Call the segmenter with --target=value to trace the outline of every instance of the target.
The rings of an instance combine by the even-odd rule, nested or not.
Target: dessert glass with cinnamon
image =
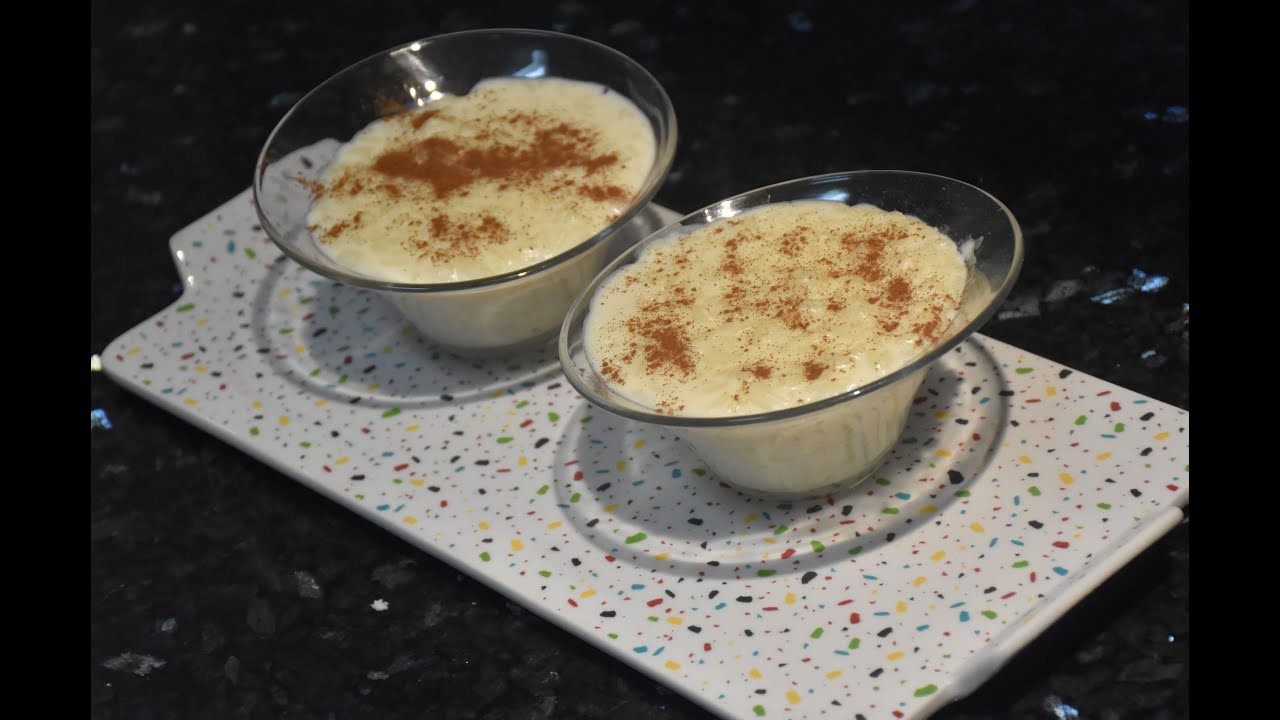
[[[889,457],[904,428],[916,392],[931,365],[987,322],[1011,289],[1022,263],[1023,241],[1018,222],[1001,202],[977,187],[941,176],[901,171],[859,171],[803,178],[751,191],[701,209],[635,245],[603,270],[572,305],[560,333],[559,355],[569,382],[591,403],[628,419],[676,428],[721,480],[755,494],[785,497],[822,495],[849,487],[867,478]]]
[[[569,305],[604,264],[617,237],[650,201],[670,169],[676,145],[676,118],[666,91],[643,67],[615,50],[582,38],[538,30],[496,29],[460,32],[415,41],[369,57],[325,81],[296,104],[273,131],[262,150],[254,176],[254,200],[263,229],[291,259],[326,278],[380,293],[427,339],[444,348],[469,355],[491,355],[553,340]]]

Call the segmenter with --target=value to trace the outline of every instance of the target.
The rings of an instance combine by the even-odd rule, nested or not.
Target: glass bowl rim
[[[990,319],[1016,283],[1023,263],[1024,241],[1022,230],[1016,218],[1006,205],[990,193],[970,183],[942,175],[907,170],[873,169],[835,172],[793,179],[753,189],[705,206],[674,221],[628,249],[600,272],[573,302],[562,325],[557,348],[563,372],[574,389],[593,404],[626,418],[665,426],[697,428],[717,428],[749,425],[796,418],[855,400],[895,384],[904,378],[931,365],[971,336]],[[848,391],[801,405],[760,413],[711,417],[669,415],[635,407],[621,406],[598,394],[582,376],[572,360],[569,345],[573,322],[583,304],[588,302],[605,277],[609,275],[672,227],[694,220],[693,226],[704,226],[721,218],[706,219],[715,209],[746,200],[752,201],[779,189],[808,185],[818,186],[836,179],[851,180],[857,176],[898,175],[937,180],[964,186],[977,191],[1002,212],[1013,233],[1014,246],[1009,268],[1002,281],[979,312],[945,341],[894,372]],[[772,203],[761,202],[747,205],[739,210],[753,209]],[[582,310],[583,322],[588,310]]]
[[[481,28],[436,35],[407,42],[362,58],[327,78],[296,102],[274,127],[259,153],[252,186],[253,206],[263,230],[287,256],[309,270],[325,277],[351,286],[382,291],[417,293],[460,291],[504,284],[552,269],[596,247],[612,237],[650,203],[670,172],[678,139],[678,123],[673,103],[662,84],[639,62],[614,48],[580,36],[546,30],[523,28]],[[552,38],[578,44],[613,57],[652,84],[660,99],[660,111],[669,123],[665,136],[655,136],[658,154],[639,192],[628,207],[612,222],[587,239],[556,255],[534,264],[500,274],[468,280],[438,283],[412,283],[384,280],[353,274],[332,261],[320,262],[295,248],[274,225],[263,209],[261,185],[267,165],[267,154],[277,137],[303,105],[320,95],[339,80],[376,61],[405,50],[417,52],[429,43],[466,36],[495,35],[517,38]]]

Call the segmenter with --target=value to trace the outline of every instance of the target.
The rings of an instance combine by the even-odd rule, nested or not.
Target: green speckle
[[[824,544],[817,540],[812,540],[810,544],[814,552],[820,553],[825,550]]]
[[[314,297],[303,297],[299,299],[300,304],[309,304],[314,301]]]
[[[593,416],[585,416],[587,417],[582,418],[580,422],[584,424],[589,423],[593,418]]]
[[[860,638],[854,638],[850,640],[848,645],[848,649],[858,649],[860,646]]]
[[[332,305],[328,307],[329,316],[336,316],[340,311],[339,307],[335,305]]]
[[[772,569],[761,569],[756,572],[759,577],[769,577],[776,574],[776,570]]]
[[[1014,568],[1021,568],[1029,566],[1029,561],[1022,560],[1013,563],[1012,566]]]
[[[560,414],[553,412],[549,412],[548,417],[551,422],[557,422],[560,418]]]
[[[401,410],[398,408],[391,408],[384,412],[381,416],[383,418],[387,418],[395,416],[401,413]]]
[[[706,473],[705,469],[699,468],[692,469],[692,473],[698,476],[704,476]]]
[[[487,562],[491,560],[490,554],[486,551],[487,552],[481,552],[479,556],[482,561]]]
[[[539,488],[536,492],[537,495],[543,495],[547,493],[549,489],[549,485],[545,484]]]
[[[863,550],[862,546],[856,546],[848,551],[848,554],[855,555],[859,554]]]
[[[553,574],[549,571],[545,570],[542,570],[538,572],[538,574],[543,577],[549,577]]]
[[[980,614],[985,617],[989,619],[994,619],[997,617],[997,613],[993,611],[989,610],[983,610]]]
[[[1015,369],[1015,372],[1020,375],[1024,375],[1032,372],[1034,368],[1028,367],[1020,367]]]
[[[259,435],[259,428],[255,426],[249,429],[249,433],[251,436],[255,436]]]
[[[932,694],[936,692],[938,688],[933,684],[929,684],[916,690],[913,693],[915,697],[924,697]]]
[[[299,444],[305,449],[311,447],[311,443],[308,441],[303,441]]]
[[[879,477],[874,480],[875,484],[883,486],[886,486],[890,484],[890,482],[887,478]]]
[[[359,500],[362,500],[366,497],[362,494],[356,494],[354,497]]]
[[[516,409],[520,409],[528,405],[529,401],[525,400],[520,402],[516,405]]]
[[[245,255],[251,259],[256,259],[256,252],[250,248],[245,248]]]
[[[773,531],[773,535],[778,535],[782,534],[787,531],[788,527],[786,524],[781,524]]]
[[[320,369],[316,368],[308,375],[311,377],[315,377],[321,373]]]
[[[761,717],[765,716],[765,708],[761,705],[757,705],[753,707],[753,711],[755,715]]]
[[[1117,422],[1114,427],[1113,432],[1117,433],[1124,432],[1125,426],[1123,422]]]
[[[882,514],[899,514],[899,509],[895,507],[887,507],[882,509]]]
[[[633,544],[644,540],[648,537],[644,532],[638,532],[628,537],[624,540],[626,544]]]
[[[500,437],[495,441],[499,444],[505,444],[509,443],[514,439],[511,437]]]
[[[191,310],[195,307],[195,303],[188,303],[177,308],[176,311],[180,313],[187,312]]]
[[[619,636],[615,633],[608,633],[607,636],[611,639],[616,640]]]
[[[971,493],[967,490],[961,490],[953,494],[957,497],[970,497]]]
[[[512,372],[517,371],[522,367],[518,364],[514,364],[507,367],[507,370]]]
[[[1031,486],[1027,491],[1033,496],[1038,496],[1042,495],[1040,489],[1036,486]]]
[[[343,374],[338,378],[337,382],[338,384],[345,383],[348,378],[348,375],[344,374]]]
[[[1075,421],[1075,425],[1080,426],[1084,425],[1087,421],[1087,417],[1084,415],[1080,415]]]
[[[823,633],[823,628],[820,627],[813,630],[810,636],[813,639],[817,639],[821,637]]]
[[[403,482],[404,481],[400,478],[394,478],[393,481],[394,484],[402,484]]]
[[[648,615],[647,620],[651,622],[658,622],[660,618],[657,616],[649,616]]]
[[[1112,506],[1108,503],[1099,503],[1098,502],[1097,507],[1101,509],[1107,510],[1111,509]]]
[[[570,498],[570,503],[576,503],[580,500],[581,496],[581,492],[575,492]]]

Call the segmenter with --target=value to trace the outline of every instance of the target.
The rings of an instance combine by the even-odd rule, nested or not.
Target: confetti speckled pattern
[[[1077,601],[1179,521],[1188,497],[1188,414],[980,335],[964,343],[931,370],[921,388],[903,438],[878,476],[842,495],[789,504],[746,497],[718,482],[670,429],[640,425],[588,405],[564,382],[553,352],[541,351],[485,362],[462,360],[427,346],[378,295],[329,282],[284,258],[259,228],[248,191],[174,237],[171,244],[187,292],[174,305],[119,338],[101,353],[105,372],[126,387],[470,574],[726,718],[920,718],[970,692]],[[665,223],[675,215],[656,207],[636,222]]]

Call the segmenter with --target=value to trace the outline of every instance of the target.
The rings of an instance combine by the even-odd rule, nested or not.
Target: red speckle
[[[308,321],[314,318],[314,313],[309,313],[302,318],[303,321]]]
[[[796,551],[792,548],[789,548],[783,552],[780,559],[787,559],[794,555]]]
[[[1110,409],[1113,411],[1119,411],[1121,408],[1121,404],[1115,401],[1110,402]]]
[[[765,607],[761,609],[764,611],[776,611],[779,609],[775,606],[768,606],[770,607]]]
[[[223,383],[219,385],[219,391],[227,389],[225,383]]]
[[[610,555],[605,555],[605,559],[609,562],[616,562],[616,558],[614,556]]]
[[[1034,583],[1036,580],[1036,574],[1034,571],[1030,573],[1030,582]]]
[[[659,605],[663,603],[663,598],[657,598],[652,600],[651,600],[646,603],[648,607],[654,607]]]
[[[846,599],[836,604],[839,606],[843,606],[852,603],[852,599]]]
[[[343,363],[344,365],[348,365],[352,363],[352,357],[349,355],[344,357]]]
[[[1165,486],[1171,491],[1176,491],[1180,488],[1177,485],[1173,484],[1169,484]]]
[[[806,663],[811,661],[811,658],[806,657],[801,659],[801,662],[806,662]]]
[[[328,472],[332,472],[330,467],[326,465],[323,465],[322,467],[324,471]]]
[[[189,352],[187,353],[182,355],[180,359],[185,360],[192,358],[196,354],[193,352]]]
[[[903,713],[897,710],[895,710],[891,713],[897,718],[902,718],[904,717]]]
[[[578,605],[575,600],[571,598],[567,600],[569,604],[574,607],[578,607]]]
[[[1028,399],[1024,402],[1029,403],[1039,403],[1041,400],[1038,398],[1030,398],[1032,399]]]
[[[402,464],[396,465],[394,468],[395,471],[401,471],[409,467],[409,463],[404,463]]]
[[[448,504],[447,500],[442,500],[440,503],[440,508],[444,508],[448,506]]]
[[[712,650],[712,647],[710,643],[704,643],[704,651],[708,651],[708,652]]]
[[[576,471],[573,476],[573,481],[581,481],[584,477],[584,473],[580,471]]]
[[[1108,395],[1112,392],[1108,390],[1097,392],[1096,396],[1100,397]]]
[[[1007,599],[1012,597],[1017,593],[1015,592],[1010,592],[1001,596],[1001,599]]]
[[[496,470],[496,472],[501,473],[507,473],[511,471],[510,468],[500,468]]]
[[[520,426],[522,428],[527,427],[533,423],[533,419],[527,419],[521,423]]]
[[[1052,543],[1054,547],[1062,548],[1064,549],[1069,547],[1069,542],[1065,541],[1056,541]]]
[[[927,401],[927,396],[923,396],[913,399],[913,405],[917,405]]]
[[[366,427],[361,429],[361,433],[368,434],[372,431],[370,429]]]
[[[980,441],[982,436],[978,433],[973,433],[971,438],[975,441]]]
[[[855,612],[850,614],[850,618],[849,620],[850,624],[856,624],[860,623],[861,618],[859,613]]]

